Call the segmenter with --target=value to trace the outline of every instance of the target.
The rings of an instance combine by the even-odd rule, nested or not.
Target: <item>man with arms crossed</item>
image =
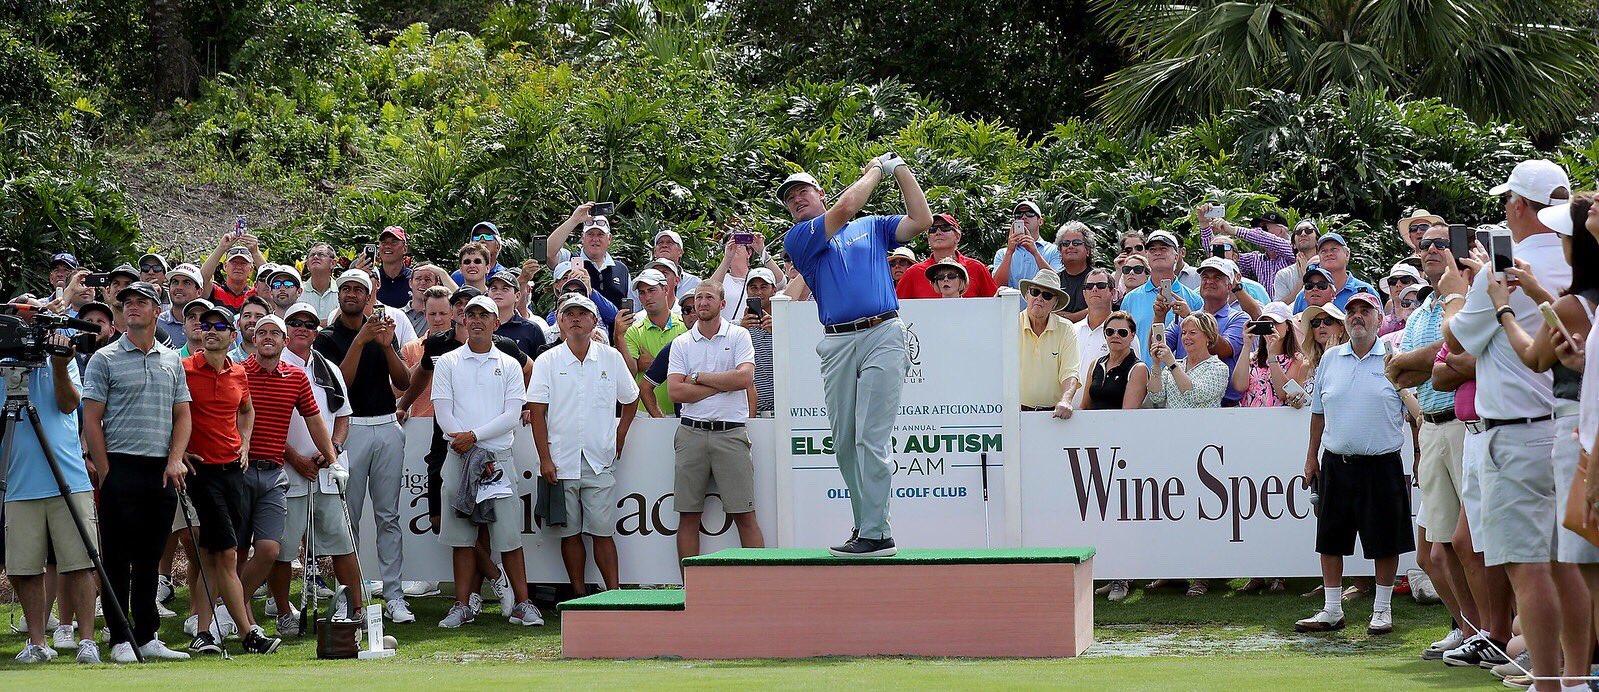
[[[682,405],[680,424],[675,436],[674,504],[681,517],[676,541],[680,559],[699,555],[701,518],[710,480],[715,479],[725,512],[735,520],[743,547],[765,547],[754,511],[754,480],[749,438],[745,427],[750,408],[747,392],[753,382],[755,353],[749,332],[743,327],[722,320],[723,288],[719,282],[705,282],[693,289],[694,309],[698,321],[694,329],[675,338],[669,357],[668,386],[673,401]]]
[[[931,226],[932,216],[924,194],[908,166],[895,155],[870,160],[857,181],[844,191],[831,209],[815,179],[804,172],[792,175],[778,187],[777,196],[796,223],[785,235],[784,247],[814,294],[825,335],[817,350],[821,363],[826,401],[840,471],[849,489],[855,526],[849,541],[830,550],[840,557],[890,556],[897,553],[889,526],[888,505],[893,480],[889,448],[903,380],[909,364],[904,325],[898,318],[896,293],[884,257],[890,250],[913,239]],[[905,199],[907,215],[855,217],[885,175],[895,178]]]

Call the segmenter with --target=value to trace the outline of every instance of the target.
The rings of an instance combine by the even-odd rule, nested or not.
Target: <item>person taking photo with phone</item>
[[[1043,219],[1040,208],[1036,202],[1029,200],[1021,200],[1014,205],[1006,245],[998,250],[989,268],[997,284],[1018,288],[1023,280],[1031,279],[1042,269],[1050,269],[1059,272],[1062,268],[1060,254],[1056,245],[1041,240],[1040,236]]]
[[[751,405],[751,416],[771,414],[775,407],[775,389],[773,371],[773,323],[771,311],[771,298],[778,293],[777,280],[768,268],[760,267],[750,271],[746,284],[746,307],[740,325],[749,331],[755,352],[755,366]]]
[[[631,281],[631,274],[626,264],[611,255],[612,232],[610,217],[595,212],[596,207],[606,213],[614,212],[614,203],[587,202],[574,208],[572,214],[552,231],[547,240],[547,265],[553,267],[570,262],[588,273],[590,287],[615,306],[628,296]],[[564,246],[573,231],[580,228],[580,263],[574,253]]]
[[[780,269],[766,249],[766,240],[761,233],[747,230],[736,220],[730,226],[722,260],[716,270],[705,280],[721,284],[726,299],[721,319],[738,324],[748,307],[746,285],[752,269],[758,267],[767,269],[772,277],[781,276]],[[778,289],[784,287],[780,282]]]
[[[1137,339],[1136,347],[1140,360],[1149,361],[1148,345],[1153,334],[1163,340],[1170,325],[1178,322],[1179,316],[1174,308],[1177,302],[1185,303],[1187,311],[1199,310],[1205,303],[1199,293],[1176,280],[1176,270],[1182,247],[1174,235],[1166,231],[1155,231],[1148,236],[1145,243],[1150,272],[1148,280],[1122,297],[1120,309],[1129,313],[1146,332]],[[1168,309],[1157,322],[1155,305],[1158,300]],[[1124,272],[1129,272],[1133,266],[1131,261],[1124,268]]]

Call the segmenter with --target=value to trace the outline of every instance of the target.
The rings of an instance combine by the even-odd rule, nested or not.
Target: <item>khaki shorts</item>
[[[594,473],[586,461],[580,460],[582,478],[575,480],[567,479],[562,481],[567,523],[560,531],[560,537],[571,537],[581,533],[593,536],[609,537],[614,535],[615,529],[616,502],[614,498],[615,480],[612,472]]]
[[[176,533],[188,529],[183,515],[183,501],[179,500],[175,509],[171,528],[171,532]],[[191,505],[189,520],[197,530],[199,526],[199,518],[194,512]]]
[[[1425,515],[1424,522],[1431,542],[1451,542],[1459,520],[1464,478],[1462,468],[1464,438],[1466,433],[1465,424],[1457,420],[1441,424],[1423,423],[1420,430],[1421,455],[1418,472],[1418,479]]]
[[[299,552],[305,535],[309,508],[314,498],[315,510],[315,534],[309,547],[317,556],[336,556],[354,553],[354,544],[347,518],[347,509],[338,495],[318,493],[286,498],[285,529],[282,534],[279,562],[292,562]]]
[[[469,548],[476,545],[480,526],[460,514],[449,504],[461,485],[463,458],[453,450],[449,450],[442,468],[442,501],[439,536],[442,543],[453,548]],[[504,554],[522,547],[520,528],[521,511],[519,499],[513,496],[497,498],[489,501],[494,510],[495,520],[482,526],[487,529],[489,550]],[[495,456],[499,471],[511,477],[516,477],[509,453]]]
[[[677,512],[702,512],[713,479],[725,513],[732,514],[754,511],[754,483],[751,447],[746,428],[742,427],[719,432],[699,429],[680,424],[673,440],[676,456],[674,479],[674,502]]]
[[[5,502],[5,556],[7,573],[19,576],[32,576],[44,573],[48,553],[53,549],[57,571],[64,573],[92,568],[93,564],[75,526],[66,500],[57,496],[39,499]],[[72,493],[69,500],[85,522],[89,534],[98,547],[98,527],[92,491]]]

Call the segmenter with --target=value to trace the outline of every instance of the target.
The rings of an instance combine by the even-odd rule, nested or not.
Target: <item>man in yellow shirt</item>
[[[1080,386],[1078,375],[1079,356],[1076,329],[1073,324],[1054,313],[1070,301],[1061,286],[1058,274],[1051,269],[1042,269],[1033,278],[1020,282],[1025,308],[1019,315],[1021,357],[1020,370],[1021,385],[1020,402],[1024,411],[1053,411],[1056,418],[1069,418],[1073,412],[1071,401]]]

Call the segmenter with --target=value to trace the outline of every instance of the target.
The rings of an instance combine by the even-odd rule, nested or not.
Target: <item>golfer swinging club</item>
[[[814,177],[804,173],[791,174],[779,187],[776,194],[796,223],[785,235],[784,247],[815,296],[825,336],[817,348],[838,465],[849,492],[855,528],[848,542],[829,551],[838,557],[885,557],[897,554],[888,521],[893,467],[889,455],[892,430],[909,361],[903,324],[898,317],[895,289],[885,257],[893,248],[911,241],[931,225],[932,216],[923,191],[904,161],[891,153],[869,161],[858,180],[843,192],[833,207],[827,208],[823,192]],[[855,217],[884,177],[893,177],[901,188],[907,215]]]

